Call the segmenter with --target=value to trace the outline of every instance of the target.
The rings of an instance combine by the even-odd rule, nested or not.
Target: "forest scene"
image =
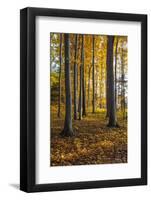
[[[67,166],[78,165],[101,164],[127,163],[127,147],[128,135],[127,131],[128,109],[128,36],[110,35],[100,35],[61,33],[50,33],[50,121],[51,125],[50,136],[50,166]]]

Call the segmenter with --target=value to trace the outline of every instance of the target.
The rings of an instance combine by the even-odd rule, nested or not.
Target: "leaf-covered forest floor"
[[[66,137],[64,138],[59,135],[63,129],[64,125],[64,117],[58,118],[55,113],[52,115],[51,128],[52,126],[51,133],[51,151],[50,166],[60,166],[77,165],[98,164],[121,163],[127,163],[127,121],[124,122],[121,116],[118,116],[118,120],[119,128],[111,128],[107,127],[107,120],[105,117],[105,112],[101,111],[103,112],[98,112],[94,114],[90,113],[80,121],[81,120],[73,120],[73,128],[75,135],[72,137]]]

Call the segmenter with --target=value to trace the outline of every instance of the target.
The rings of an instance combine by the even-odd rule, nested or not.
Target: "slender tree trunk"
[[[90,85],[91,71],[91,67],[89,65],[88,78],[88,107],[89,109],[90,101]]]
[[[80,111],[80,91],[81,93],[80,89],[80,85],[81,71],[81,62],[80,64],[78,63],[78,79],[77,83],[78,93],[78,114]],[[78,61],[81,59],[81,36],[79,33],[78,38],[78,53],[77,58],[78,56]]]
[[[115,53],[115,101],[116,111],[117,109],[117,55],[118,51],[117,53],[118,49],[118,37],[117,39]]]
[[[114,40],[114,36],[108,36],[107,51],[107,74],[108,78],[109,82],[108,80],[109,97],[109,121],[108,125],[109,127],[113,127],[117,126],[116,112],[115,105],[115,91],[114,86],[115,88],[114,78],[113,61],[113,52]]]
[[[79,60],[79,57],[81,53],[80,48],[80,36],[78,33],[77,38],[77,47],[78,45],[77,50],[77,60]],[[78,74],[80,74],[80,68],[79,70],[80,67],[78,63],[77,65],[77,77],[78,75],[77,80],[78,80],[77,83],[77,91],[78,93],[79,85],[79,78]],[[78,110],[79,112],[79,109]]]
[[[77,56],[77,33],[75,36],[75,48],[74,63],[74,119],[77,120],[77,60],[76,62]]]
[[[125,87],[124,80],[125,82],[124,71],[124,63],[123,58],[124,60],[123,55],[123,45],[122,48],[122,53],[121,62],[122,60],[121,65],[121,73],[122,71],[121,78],[121,84],[122,88],[121,86],[122,93],[121,97],[122,97],[121,103],[122,105],[123,119],[125,119]]]
[[[84,60],[84,35],[82,35],[82,50],[81,55],[82,53],[81,57],[82,55],[82,61],[81,59],[82,65],[82,97],[83,95],[82,101],[83,99],[82,105],[83,109],[82,112],[82,116],[86,116],[86,102],[85,87],[85,75]]]
[[[51,89],[52,79],[52,35],[50,32],[50,83],[49,81],[50,85],[50,92],[49,90],[50,93],[50,114],[52,110],[51,109],[52,109],[51,102],[51,94],[52,90],[51,92],[52,87]],[[52,120],[50,120],[51,125],[52,124]]]
[[[87,107],[86,104],[88,104],[86,103],[87,102],[87,90],[86,91],[87,81],[86,78],[87,78],[86,75],[85,75],[85,81],[84,81],[84,90],[85,90],[85,117],[87,113]],[[85,70],[85,74],[87,73]],[[86,70],[86,69],[85,69]]]
[[[71,92],[70,69],[70,54],[69,49],[70,41],[69,34],[65,34],[64,36],[65,44],[65,94],[66,98],[65,113],[65,117],[64,128],[62,132],[61,133],[62,136],[71,136],[73,135],[72,122],[72,97]]]
[[[109,81],[108,68],[108,60],[105,62],[107,62],[106,75],[107,73],[106,78],[106,118],[110,117],[109,116]],[[108,55],[107,56],[108,58]]]
[[[101,63],[101,70],[100,75],[101,73],[100,82],[100,108],[103,108],[103,102],[102,104],[103,96],[103,92],[104,92],[102,88],[103,88],[103,81],[104,83],[103,76],[103,67]]]
[[[101,63],[100,72],[100,78],[99,82],[100,84],[100,101],[99,106],[101,110],[102,106],[102,65]]]
[[[60,119],[60,115],[61,103],[61,72],[62,68],[61,70],[62,66],[62,35],[60,32],[60,54],[59,52],[60,56],[59,61],[60,65],[59,76],[59,91],[58,106],[58,116]]]
[[[94,61],[94,56],[95,58],[94,50],[95,46],[94,48],[95,42],[95,37],[93,34],[92,39],[92,54],[93,52],[92,59],[92,74],[93,88],[93,93],[92,108],[92,113],[95,113],[95,76]]]
[[[98,92],[97,94],[98,90],[98,67],[96,65],[95,70],[96,68],[95,73],[95,102],[97,108],[97,102]]]
[[[80,68],[80,83],[79,98],[79,120],[83,119],[82,118],[82,101],[83,103],[82,96],[82,88],[83,90],[82,84],[83,70],[82,62],[81,63]],[[82,61],[82,56],[83,56],[82,53],[83,41],[83,37],[82,37],[81,52],[81,61]]]

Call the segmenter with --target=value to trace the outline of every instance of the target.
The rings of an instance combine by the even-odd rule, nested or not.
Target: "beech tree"
[[[81,55],[81,57],[82,61],[81,59],[82,65],[82,97],[83,95],[82,102],[82,106],[83,104],[82,109],[83,107],[82,114],[84,116],[86,116],[86,101],[85,86],[85,74],[84,59],[84,35],[82,35],[82,47],[81,52],[82,50]]]
[[[59,65],[60,63],[59,77],[59,92],[58,105],[58,117],[60,117],[61,102],[61,75],[62,61],[62,35],[60,32],[60,50],[59,48],[60,52],[60,56],[59,63],[60,61]]]
[[[65,95],[66,99],[65,110],[65,115],[64,128],[62,132],[61,133],[62,136],[71,136],[73,135],[72,120],[72,98],[71,91],[70,74],[70,54],[69,50],[70,40],[69,34],[64,34],[64,40],[65,44],[64,42],[65,48]]]
[[[116,42],[115,51],[115,106],[117,106],[117,61],[118,47],[118,38],[116,38]]]
[[[115,88],[114,76],[113,59],[113,50],[114,40],[114,36],[108,36],[107,49],[107,69],[108,85],[108,94],[109,100],[108,98],[109,108],[109,121],[108,125],[109,127],[113,127],[117,126],[116,108],[115,103],[115,91],[114,87]]]
[[[88,103],[87,107],[91,106],[90,105],[90,86],[91,72],[91,65],[88,65]]]
[[[123,48],[124,44],[122,42],[122,46],[121,61],[121,107],[123,114],[123,120],[125,117],[125,81],[124,66],[124,52]]]
[[[83,36],[80,38],[82,39],[81,44],[81,57],[80,72],[80,82],[79,97],[79,120],[83,119],[82,118],[82,103],[83,101],[82,96],[83,98],[82,92],[83,86],[82,85],[83,71],[83,65],[82,61],[83,57],[83,53],[82,49],[83,45]]]
[[[76,121],[77,117],[77,81],[78,83],[77,76],[77,60],[76,62],[77,56],[77,49],[78,45],[77,34],[75,36],[75,47],[74,62],[74,118]]]
[[[93,93],[92,108],[92,112],[95,113],[95,72],[94,59],[95,53],[94,55],[94,50],[95,46],[94,48],[95,42],[95,37],[93,34],[92,39],[92,74],[93,88]]]

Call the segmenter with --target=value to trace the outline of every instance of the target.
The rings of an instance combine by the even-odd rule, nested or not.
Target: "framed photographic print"
[[[21,10],[20,15],[20,128],[20,189],[27,192],[33,192],[78,189],[82,189],[139,185],[147,185],[147,16],[140,14],[129,14],[55,9],[39,8],[26,8]]]

